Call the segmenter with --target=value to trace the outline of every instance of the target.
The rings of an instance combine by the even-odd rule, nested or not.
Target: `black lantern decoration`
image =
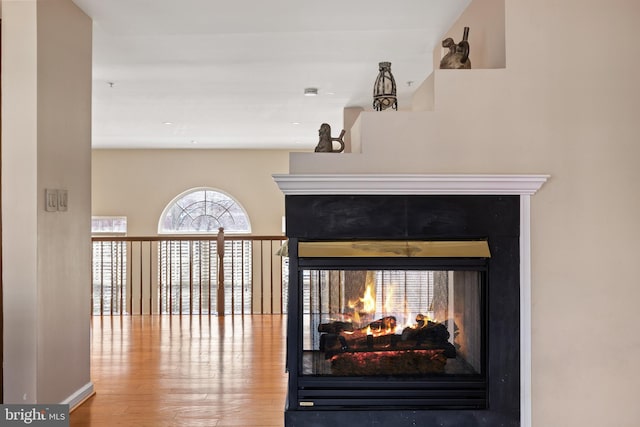
[[[391,72],[391,62],[379,62],[379,73],[376,79],[373,91],[373,108],[377,111],[381,111],[391,107],[395,110],[397,110],[397,106],[396,85],[395,80]]]

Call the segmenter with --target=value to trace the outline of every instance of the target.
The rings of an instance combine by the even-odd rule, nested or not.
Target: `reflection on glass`
[[[302,371],[304,375],[341,376],[413,376],[436,375],[472,375],[482,373],[482,274],[476,271],[378,270],[303,270],[302,274],[303,292],[303,350]]]

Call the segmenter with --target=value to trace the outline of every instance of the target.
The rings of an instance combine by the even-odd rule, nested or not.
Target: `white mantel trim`
[[[475,194],[490,195],[533,195],[549,177],[548,175],[475,175],[397,174],[276,174],[272,176],[281,190],[286,195],[337,195],[341,194],[356,195],[386,195],[390,194],[407,195],[434,195],[438,194],[455,195],[471,195]]]
[[[289,175],[281,174],[272,176],[285,195],[376,195],[387,194],[412,195],[520,195],[520,327],[521,366],[521,427],[532,427],[532,402],[531,377],[532,373],[531,334],[532,327],[531,310],[531,233],[530,198],[548,179],[550,175],[416,175],[388,174],[311,174]]]
[[[520,331],[521,373],[521,391],[520,395],[521,401],[521,427],[532,427],[532,340],[531,336],[532,326],[531,292],[532,286],[531,247],[531,236],[530,195],[520,195],[520,323],[521,327]]]

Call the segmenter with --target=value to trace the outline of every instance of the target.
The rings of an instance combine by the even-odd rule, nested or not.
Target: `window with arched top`
[[[161,215],[158,227],[158,234],[190,234],[194,233],[215,234],[221,226],[227,234],[246,234],[251,232],[251,225],[247,214],[243,207],[231,196],[219,190],[211,188],[195,188],[180,194],[167,205]]]

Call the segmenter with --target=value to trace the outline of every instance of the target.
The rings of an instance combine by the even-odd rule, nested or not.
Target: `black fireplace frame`
[[[287,329],[287,368],[289,375],[289,388],[285,413],[285,427],[360,426],[392,425],[399,427],[420,425],[450,427],[501,426],[520,427],[520,263],[519,259],[520,229],[520,196],[464,195],[287,195],[285,199],[286,213],[286,233],[289,240],[289,313]],[[299,269],[311,265],[318,265],[318,261],[311,261],[297,257],[297,242],[302,241],[346,240],[468,240],[487,239],[492,257],[487,263],[487,293],[485,378],[465,382],[461,379],[432,379],[428,381],[408,382],[355,378],[323,381],[302,376],[300,370],[300,343],[298,339],[301,326],[300,312]],[[373,388],[387,386],[393,389],[419,390],[422,396],[428,396],[433,405],[426,405],[424,399],[387,405],[380,401],[363,399],[356,404],[340,405],[341,391],[331,401],[330,394],[337,392],[333,384],[347,385],[347,393],[366,384]],[[450,405],[446,399],[446,390],[459,387],[468,387],[471,396],[483,396],[475,403],[470,398],[467,405]],[[478,266],[475,260],[447,259],[430,261],[434,265],[466,264]],[[324,399],[320,406],[313,405],[313,397],[321,395]],[[433,393],[443,393],[444,399],[440,404]],[[357,261],[349,261],[344,265],[357,266]],[[327,260],[329,264],[345,261]]]

